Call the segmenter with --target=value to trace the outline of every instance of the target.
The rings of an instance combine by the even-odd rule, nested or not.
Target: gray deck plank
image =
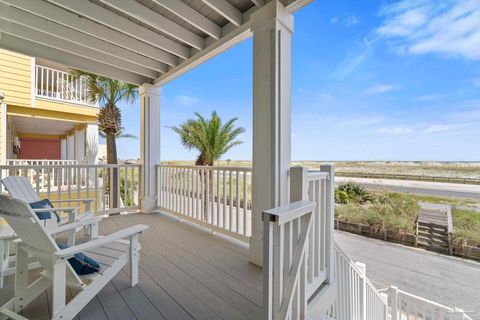
[[[133,214],[105,218],[100,225],[101,234],[107,234],[138,223],[149,225],[150,229],[141,236],[140,283],[132,289],[129,284],[129,267],[125,268],[84,308],[76,319],[171,319],[175,320],[208,319],[261,319],[262,275],[261,270],[248,262],[248,252],[245,248],[185,224],[158,214]],[[25,313],[32,319],[45,319],[49,317],[48,295],[46,292],[25,309]],[[5,288],[0,291],[0,302],[7,301],[13,294],[13,276],[6,277]],[[73,294],[67,294],[68,301]]]

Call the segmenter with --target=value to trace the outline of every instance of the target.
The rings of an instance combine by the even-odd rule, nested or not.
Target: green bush
[[[345,204],[351,203],[353,202],[362,204],[362,203],[375,201],[370,193],[362,186],[352,183],[345,183],[338,186],[335,191],[335,199],[336,203]]]

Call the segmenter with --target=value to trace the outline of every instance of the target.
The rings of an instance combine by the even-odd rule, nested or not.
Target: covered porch
[[[140,284],[130,289],[122,272],[79,314],[78,318],[201,319],[386,319],[387,302],[366,279],[364,270],[357,266],[334,245],[334,166],[324,165],[313,173],[302,167],[291,168],[291,38],[294,27],[293,13],[308,4],[310,0],[197,0],[189,2],[155,0],[129,1],[100,0],[79,2],[72,0],[26,1],[0,0],[0,46],[102,75],[139,85],[141,122],[140,135],[140,164],[98,165],[32,165],[0,168],[1,175],[21,174],[25,171],[34,172],[34,187],[48,196],[64,192],[95,198],[93,209],[97,215],[129,214],[105,219],[99,226],[104,233],[142,221],[151,228],[141,238]],[[253,163],[252,169],[234,168],[171,166],[161,165],[161,127],[160,98],[162,85],[249,37],[253,37]],[[45,303],[50,301],[47,293],[21,312],[30,316],[51,317]],[[106,198],[112,199],[114,194],[122,203],[106,206]],[[168,214],[183,221],[172,221],[163,214]],[[206,228],[210,234],[195,229]]]

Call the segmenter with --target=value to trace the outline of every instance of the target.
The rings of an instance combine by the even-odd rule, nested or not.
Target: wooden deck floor
[[[175,221],[159,214],[144,215],[140,214],[132,214],[105,219],[101,224],[101,233],[106,234],[139,223],[149,225],[150,229],[141,237],[140,283],[134,288],[129,288],[128,269],[121,272],[82,310],[77,319],[256,319],[261,319],[262,289],[262,270],[248,262],[248,253],[246,249],[180,222]],[[29,319],[50,319],[49,307],[50,293],[46,292],[29,305],[22,314]],[[1,305],[13,295],[13,276],[8,276],[5,288],[0,290]],[[72,289],[67,295],[70,297],[76,294]],[[34,271],[30,273],[33,279],[38,271]]]

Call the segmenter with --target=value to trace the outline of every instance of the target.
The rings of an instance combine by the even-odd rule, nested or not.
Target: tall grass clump
[[[480,213],[476,211],[469,210],[456,208],[454,207],[452,211],[452,216],[454,228],[453,233],[453,242],[456,244],[463,245],[480,246]]]
[[[362,187],[350,183],[347,185],[340,185],[336,191],[336,202],[335,215],[338,220],[369,225],[373,231],[391,231],[399,235],[410,234],[415,232],[415,223],[420,209],[415,199],[408,195],[398,193],[386,192],[368,192]]]

